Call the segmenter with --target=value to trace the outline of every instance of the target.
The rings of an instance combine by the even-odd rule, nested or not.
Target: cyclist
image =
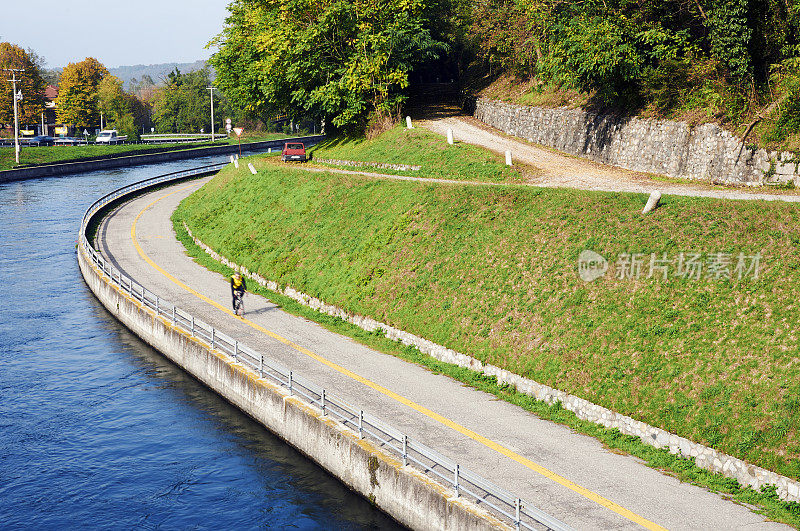
[[[230,281],[231,287],[233,309],[237,316],[243,316],[244,314],[243,297],[247,287],[244,279],[239,272],[235,272],[232,276]]]

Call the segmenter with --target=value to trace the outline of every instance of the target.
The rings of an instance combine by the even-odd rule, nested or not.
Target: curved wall
[[[287,390],[266,380],[249,366],[213,347],[214,340],[209,341],[176,325],[175,307],[171,307],[113,269],[90,246],[86,232],[96,216],[101,216],[106,206],[171,180],[180,180],[205,174],[180,172],[171,179],[165,178],[137,187],[128,192],[115,192],[99,200],[89,208],[82,223],[77,259],[84,279],[94,294],[112,314],[134,333],[200,381],[322,466],[354,490],[363,495],[401,523],[415,529],[512,529],[492,515],[412,467],[403,465],[401,461],[327,415],[316,406],[289,394]],[[192,331],[196,322],[192,316]]]

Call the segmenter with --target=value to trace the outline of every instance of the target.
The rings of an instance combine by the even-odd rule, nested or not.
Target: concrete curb
[[[196,337],[191,336],[119,289],[92,262],[80,244],[77,258],[81,272],[88,286],[108,311],[133,332],[201,382],[319,464],[355,491],[366,497],[382,510],[403,524],[415,529],[434,530],[467,529],[512,529],[487,511],[462,498],[455,497],[453,492],[412,467],[407,466],[369,441],[359,438],[357,433],[328,416],[324,416],[320,410],[262,378],[255,372]]]
[[[685,438],[618,413],[584,399],[550,387],[466,355],[367,317],[356,315],[287,286],[283,288],[275,282],[264,278],[222,256],[193,235],[188,226],[184,223],[184,227],[194,242],[215,260],[241,273],[270,290],[284,295],[319,312],[339,318],[370,332],[381,330],[387,338],[415,347],[423,353],[445,362],[496,377],[498,384],[508,384],[514,386],[518,391],[548,404],[560,402],[563,408],[573,412],[578,417],[641,439],[643,443],[659,448],[668,448],[670,453],[693,459],[698,467],[735,479],[743,485],[758,490],[764,486],[776,486],[779,497],[787,501],[800,501],[800,482],[746,462]]]
[[[19,169],[0,171],[0,183],[43,177],[49,177],[93,171],[140,165],[153,164],[176,160],[182,160],[207,156],[238,153],[239,145],[221,145],[173,151],[167,151],[94,160],[45,165]],[[249,143],[241,145],[243,151],[264,150],[262,149],[282,147],[285,142],[295,140],[312,144],[325,139],[324,134],[304,137],[291,138]]]

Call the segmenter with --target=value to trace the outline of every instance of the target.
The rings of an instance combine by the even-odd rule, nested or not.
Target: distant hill
[[[199,60],[191,63],[168,63],[145,65],[122,66],[115,68],[110,68],[109,72],[124,82],[125,89],[130,89],[130,84],[132,78],[138,80],[145,75],[149,75],[156,84],[161,84],[168,74],[176,67],[183,73],[199,70],[207,66],[207,61],[203,60]],[[212,69],[212,78],[214,77]]]

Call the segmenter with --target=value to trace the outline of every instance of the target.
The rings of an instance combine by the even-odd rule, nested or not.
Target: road
[[[453,130],[455,140],[483,147],[499,153],[511,150],[515,160],[541,170],[527,180],[529,184],[544,187],[573,188],[587,190],[638,193],[649,193],[658,190],[664,195],[672,195],[740,200],[756,200],[800,202],[800,196],[794,190],[777,190],[768,188],[724,187],[689,181],[680,182],[676,179],[657,180],[650,175],[609,166],[557,152],[505,134],[486,125],[471,117],[457,116],[420,120],[419,125],[444,136],[448,128]]]
[[[196,264],[175,238],[169,218],[179,201],[200,186],[206,179],[152,192],[123,205],[105,219],[98,232],[98,247],[117,267],[149,289],[214,326],[338,394],[342,398],[378,416],[417,439],[521,497],[577,529],[632,529],[642,527],[653,529],[774,529],[785,528],[717,495],[679,481],[643,465],[638,459],[608,451],[598,441],[539,418],[517,407],[421,367],[368,348],[305,319],[288,314],[265,299],[249,295],[246,304],[248,313],[243,321],[230,314],[230,291],[227,279]],[[265,334],[264,329],[292,341],[317,355],[391,391],[383,392]]]

